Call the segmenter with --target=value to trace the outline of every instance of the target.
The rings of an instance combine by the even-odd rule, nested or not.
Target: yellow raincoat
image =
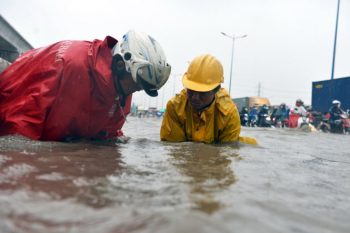
[[[251,144],[256,144],[255,139],[249,138],[239,138],[241,125],[238,110],[225,89],[221,88],[216,94],[213,102],[209,107],[199,114],[195,111],[187,100],[187,96],[186,89],[182,90],[180,94],[177,95],[168,102],[166,111],[163,120],[160,133],[161,140],[166,141],[178,142],[187,141],[191,141],[209,143],[221,143],[239,141]]]

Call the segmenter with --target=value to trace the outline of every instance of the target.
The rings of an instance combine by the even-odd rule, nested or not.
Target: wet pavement
[[[259,142],[259,146],[242,145],[236,146],[219,146],[196,143],[168,143],[159,141],[160,119],[129,117],[124,129],[125,134],[133,138],[126,144],[115,144],[111,142],[94,142],[82,141],[71,143],[47,142],[38,142],[19,137],[0,137],[0,233],[41,232],[151,232],[318,232],[350,232],[350,136],[300,131],[293,129],[276,129],[246,128],[242,129],[242,135],[255,137]]]

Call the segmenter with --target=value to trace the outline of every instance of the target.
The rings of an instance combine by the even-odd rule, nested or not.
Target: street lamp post
[[[337,7],[336,23],[335,28],[334,42],[333,51],[332,65],[331,72],[331,80],[335,79],[334,78],[334,70],[336,54],[337,35],[338,30],[338,26],[339,12],[340,0],[338,0]]]
[[[221,32],[222,35],[227,37],[231,39],[232,41],[232,46],[231,59],[230,74],[229,89],[229,93],[231,97],[231,87],[232,75],[233,63],[234,47],[235,40],[238,39],[247,37],[247,35],[246,34],[241,36],[234,36],[236,35],[231,36],[223,32]]]

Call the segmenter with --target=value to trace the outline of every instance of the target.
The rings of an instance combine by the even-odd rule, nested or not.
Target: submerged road
[[[124,129],[125,134],[133,138],[126,144],[116,144],[109,142],[92,142],[84,141],[69,143],[31,141],[20,137],[0,137],[0,232],[37,232],[153,232],[269,232],[333,232],[350,233],[350,136],[327,134],[316,132],[308,133],[292,129],[243,128],[241,135],[255,137],[259,142],[259,146],[241,145],[237,147],[208,145],[197,143],[168,143],[159,141],[160,119],[129,117]]]

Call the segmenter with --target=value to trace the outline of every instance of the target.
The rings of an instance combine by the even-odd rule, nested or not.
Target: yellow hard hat
[[[222,65],[218,59],[211,55],[207,54],[201,55],[193,59],[182,79],[183,85],[187,88],[195,91],[204,92],[210,91],[214,89],[221,83],[223,83],[224,79],[223,74],[223,69]]]

